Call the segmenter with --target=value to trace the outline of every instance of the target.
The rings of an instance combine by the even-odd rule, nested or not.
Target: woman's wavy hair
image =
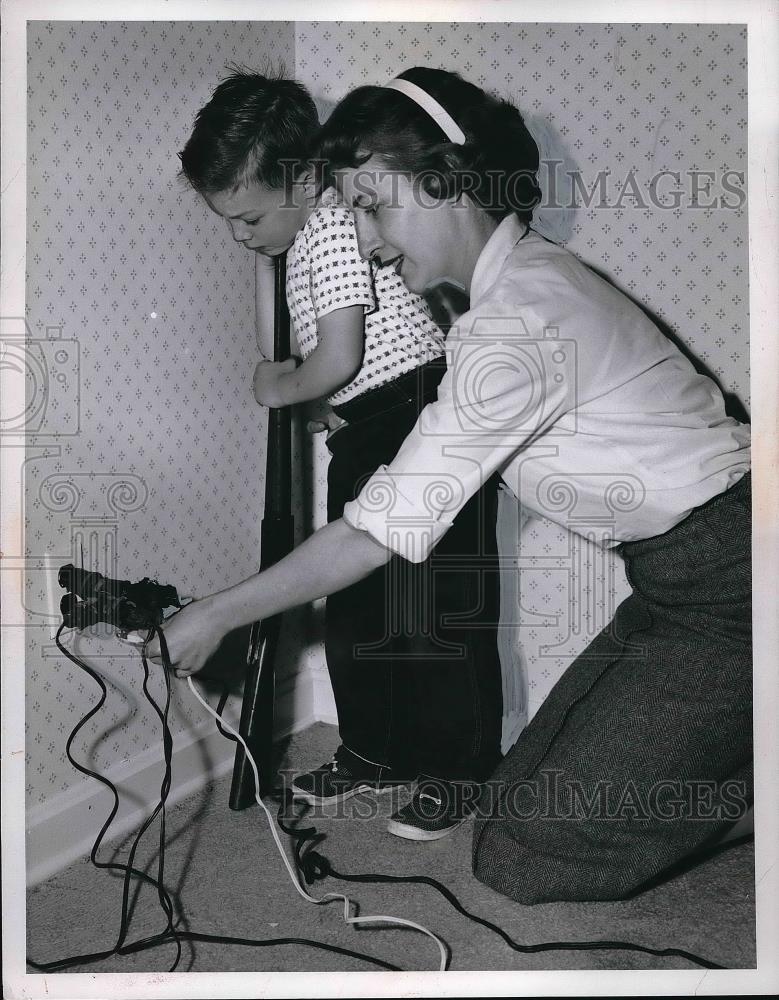
[[[499,220],[512,213],[528,223],[542,195],[537,181],[539,150],[517,107],[462,79],[457,73],[419,66],[401,73],[399,78],[414,83],[436,99],[446,109],[465,135],[465,144],[452,143],[429,114],[406,95],[385,87],[365,86],[355,89],[339,102],[319,133],[315,154],[321,186],[334,183],[337,170],[357,167],[373,156],[379,157],[389,169],[403,171],[419,179],[423,190],[433,198],[446,199],[468,194],[487,214]]]

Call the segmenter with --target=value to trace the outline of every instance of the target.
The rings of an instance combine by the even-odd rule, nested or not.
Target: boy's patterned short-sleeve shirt
[[[288,252],[286,293],[292,323],[303,358],[307,357],[317,345],[317,320],[331,312],[348,306],[361,305],[365,308],[365,346],[361,368],[351,382],[328,398],[335,406],[379,386],[445,353],[443,333],[433,320],[424,299],[409,291],[392,267],[378,267],[360,257],[353,217],[347,208],[336,203],[333,195],[326,191],[319,206],[313,211]]]

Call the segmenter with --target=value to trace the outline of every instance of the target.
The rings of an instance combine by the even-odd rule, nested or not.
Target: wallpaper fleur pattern
[[[19,473],[26,503],[26,547],[15,554],[26,576],[28,691],[27,791],[29,804],[39,804],[83,781],[64,756],[64,740],[97,690],[52,644],[58,591],[52,582],[57,565],[72,560],[133,580],[148,574],[188,595],[209,592],[253,571],[257,563],[264,466],[264,418],[250,395],[254,358],[252,257],[234,245],[226,229],[176,177],[177,157],[196,113],[230,60],[257,67],[280,62],[310,87],[323,111],[355,84],[384,82],[406,66],[425,64],[460,70],[466,78],[517,100],[538,142],[558,199],[538,212],[538,230],[564,244],[642,303],[738,401],[749,405],[746,180],[746,30],[739,25],[270,22],[36,22],[28,31],[28,342],[10,331],[25,362],[30,396],[21,426],[27,451]],[[528,523],[516,555],[518,590],[512,651],[527,673],[531,712],[578,650],[603,626],[627,588],[619,561],[543,519]],[[115,644],[95,637],[87,649],[114,682],[101,720],[83,729],[78,745],[98,769],[159,745],[159,721],[136,701],[141,669],[135,657],[114,658]],[[296,435],[299,533],[324,521],[326,451],[322,440]],[[304,662],[322,671],[321,614],[289,620],[282,660]],[[174,691],[172,727],[176,736],[206,721],[194,701]],[[503,532],[509,552],[519,526],[515,505],[503,503]],[[521,673],[506,694],[521,714],[526,709]],[[300,651],[296,631],[307,628],[308,646]]]
[[[28,613],[27,793],[32,806],[83,781],[64,756],[68,732],[100,695],[97,686],[57,651],[43,622],[52,609],[53,568],[69,561],[134,581],[146,575],[178,587],[180,595],[204,594],[234,582],[257,568],[265,459],[265,416],[252,397],[251,379],[257,356],[254,331],[254,259],[234,243],[227,228],[177,176],[178,158],[195,116],[229,63],[294,62],[291,24],[119,22],[80,23],[35,21],[28,25],[28,177],[27,318],[36,353],[49,374],[47,411],[29,431],[22,480],[26,503],[26,602]],[[80,733],[73,751],[99,769],[160,745],[161,724],[139,693],[142,670],[137,654],[123,654],[114,641],[94,639],[65,639],[110,679],[108,704]],[[196,702],[174,684],[173,737],[209,719]]]

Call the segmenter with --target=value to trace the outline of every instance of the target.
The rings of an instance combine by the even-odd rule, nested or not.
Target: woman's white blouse
[[[512,215],[503,220],[480,254],[473,276],[470,308],[451,330],[446,343],[448,369],[439,387],[437,400],[426,407],[392,463],[377,470],[355,500],[344,506],[343,519],[411,562],[423,561],[470,496],[497,470],[529,514],[542,515],[605,546],[667,532],[693,509],[735,483],[750,467],[750,427],[726,416],[722,394],[712,380],[697,373],[690,362],[632,301],[580,262],[573,254],[533,233]]]

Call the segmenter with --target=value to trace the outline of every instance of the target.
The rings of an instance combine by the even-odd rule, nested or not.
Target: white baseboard
[[[113,796],[101,783],[87,778],[83,783],[26,812],[26,870],[28,888],[37,885],[74,862],[88,856],[98,832],[113,805]],[[234,758],[234,744],[223,737],[208,719],[201,727],[174,740],[172,763],[172,783],[167,802],[171,806],[200,790],[209,783],[230,773]],[[105,776],[119,788],[120,807],[103,843],[108,844],[137,830],[158,800],[163,768],[161,746],[106,770]],[[283,679],[277,687],[275,737],[276,741],[318,722],[314,714],[313,686],[310,675],[304,671]],[[104,850],[99,857],[107,861],[109,853]],[[226,713],[227,720],[234,725],[235,718]]]

